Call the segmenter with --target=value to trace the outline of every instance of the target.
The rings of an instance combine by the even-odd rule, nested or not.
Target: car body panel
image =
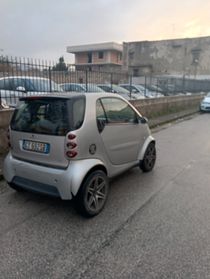
[[[113,165],[118,165],[128,163],[137,160],[140,147],[143,143],[145,135],[145,132],[143,128],[144,124],[138,124],[129,124],[125,125],[117,124],[106,125],[101,135],[103,142],[105,146],[105,149],[108,155],[109,159]]]

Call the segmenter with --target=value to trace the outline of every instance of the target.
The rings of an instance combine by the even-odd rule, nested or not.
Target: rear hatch
[[[11,121],[10,129],[11,152],[13,157],[36,164],[54,167],[66,168],[68,166],[69,162],[65,155],[66,137],[67,133],[73,129],[71,121],[72,117],[72,110],[75,102],[79,100],[78,98],[48,97],[50,96],[40,97],[36,97],[22,98],[15,112]]]

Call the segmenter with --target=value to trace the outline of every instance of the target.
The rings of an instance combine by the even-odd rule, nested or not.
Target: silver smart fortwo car
[[[151,135],[146,119],[127,101],[118,95],[110,93],[61,93],[47,95],[21,98],[12,118],[9,129],[9,136],[11,149],[4,162],[4,176],[9,185],[18,191],[24,189],[59,197],[66,200],[75,198],[75,203],[81,212],[88,216],[97,215],[104,207],[108,195],[109,179],[135,166],[139,166],[144,172],[152,171],[156,158],[155,140]]]

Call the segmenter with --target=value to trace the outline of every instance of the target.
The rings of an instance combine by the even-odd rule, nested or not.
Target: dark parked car
[[[15,107],[17,104],[19,97],[41,94],[41,93],[52,92],[61,92],[63,91],[60,86],[53,81],[46,78],[39,77],[35,77],[13,76],[9,76],[11,77],[6,77],[0,78],[0,87],[1,105],[4,107]]]
[[[97,86],[98,85],[88,83],[86,89],[86,84],[72,83],[64,83],[59,85],[61,86],[61,87],[64,91],[69,92],[104,92],[104,90],[103,90]]]

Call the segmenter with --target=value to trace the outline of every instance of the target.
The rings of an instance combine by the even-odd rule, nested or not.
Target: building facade
[[[150,75],[176,75],[194,78],[201,76],[210,76],[210,37],[201,37],[197,38],[175,39],[169,40],[155,41],[123,42],[123,66],[124,70],[135,76]]]
[[[112,42],[108,42],[106,43],[94,44],[74,46],[68,46],[67,48],[67,52],[75,55],[75,64],[76,70],[83,70],[88,69],[89,71],[93,71],[116,72],[120,72],[122,67],[122,58],[123,46],[120,44]]]

